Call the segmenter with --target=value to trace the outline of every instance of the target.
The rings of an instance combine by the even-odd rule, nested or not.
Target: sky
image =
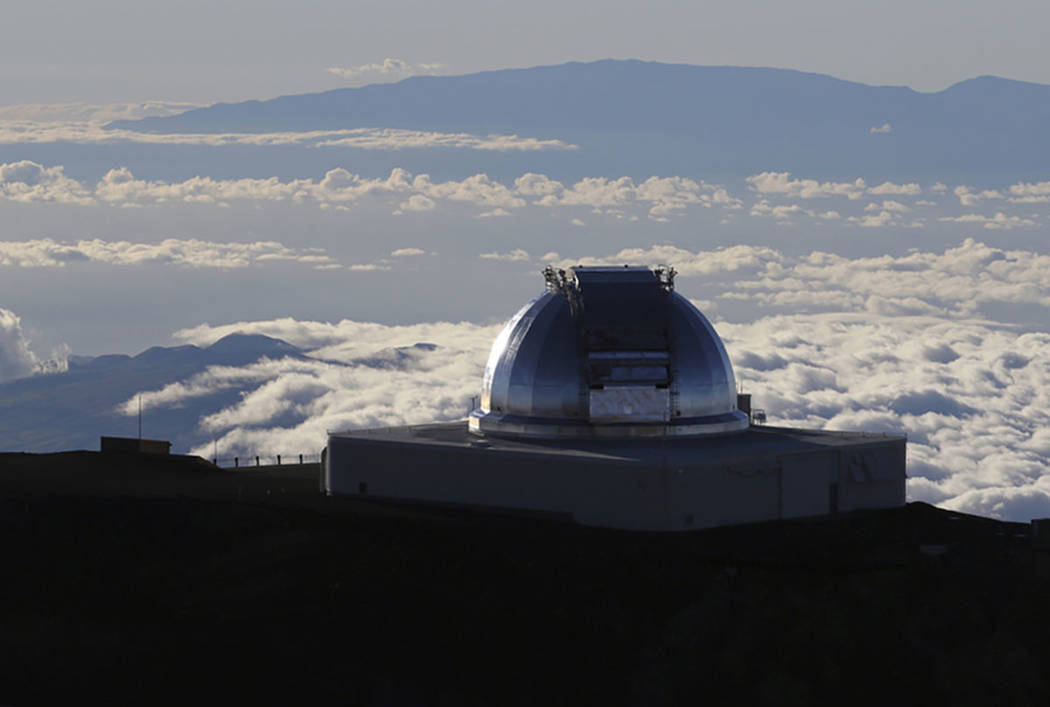
[[[245,0],[168,2],[121,0],[74,3],[63,0],[11,0],[4,5],[5,26],[11,28],[0,45],[0,104],[163,100],[199,102],[239,100],[321,90],[399,77],[397,72],[334,73],[327,71],[380,64],[389,56],[433,72],[454,73],[610,58],[635,58],[706,65],[772,66],[818,72],[872,84],[905,85],[924,91],[940,90],[955,82],[985,74],[1050,84],[1050,53],[1042,30],[1050,24],[1050,6],[1037,0],[888,0],[878,3],[849,0],[750,0],[703,2],[599,0],[519,3],[487,0],[348,2],[333,0],[307,0],[295,3]]]
[[[197,454],[315,453],[328,430],[460,418],[478,389],[489,344],[507,317],[543,289],[541,268],[584,262],[670,264],[679,269],[678,289],[709,316],[724,340],[739,377],[774,423],[808,427],[904,432],[909,435],[909,498],[1020,521],[1050,513],[1050,400],[1050,171],[951,172],[934,163],[922,175],[848,163],[832,175],[790,164],[760,164],[746,174],[721,175],[702,163],[668,166],[655,159],[633,174],[599,159],[618,146],[559,134],[476,132],[360,125],[327,131],[156,135],[101,127],[113,119],[171,115],[197,105],[392,81],[405,77],[622,57],[671,62],[784,67],[930,91],[985,73],[1050,84],[1050,57],[1039,32],[1050,20],[1050,8],[1028,2],[730,3],[551,3],[119,2],[20,2],[4,6],[9,31],[0,50],[0,382],[63,371],[73,357],[138,352],[155,345],[209,345],[225,334],[247,331],[285,339],[309,357],[213,367],[141,389],[146,410],[192,410]],[[908,126],[864,118],[846,138],[877,145],[906,137]],[[112,402],[112,424],[126,424],[136,397]]]

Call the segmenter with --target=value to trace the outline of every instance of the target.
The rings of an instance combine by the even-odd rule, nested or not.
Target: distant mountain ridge
[[[439,348],[436,344],[424,342],[381,349],[370,354],[343,361],[326,360],[312,356],[288,342],[263,335],[234,333],[203,347],[188,345],[150,348],[134,356],[113,353],[96,357],[70,356],[66,372],[32,376],[0,383],[0,452],[49,452],[98,448],[100,435],[133,436],[137,433],[137,417],[121,414],[117,408],[140,392],[157,391],[170,384],[191,382],[192,377],[216,365],[242,369],[265,358],[276,361],[289,358],[323,364],[393,371],[425,366],[427,356]],[[159,406],[147,406],[144,415],[144,436],[172,441],[174,452],[185,452],[213,439],[199,427],[201,418],[237,404],[243,396],[267,382],[248,377]],[[266,420],[267,427],[302,422],[301,413],[289,413]],[[288,452],[313,454],[318,450],[286,450]]]
[[[570,159],[592,159],[650,166],[654,173],[682,170],[745,172],[775,170],[839,172],[858,169],[920,172],[991,170],[1010,172],[1044,170],[1050,153],[1050,139],[1045,128],[1050,115],[1050,86],[987,76],[966,80],[938,92],[924,93],[900,86],[871,86],[824,75],[785,69],[665,64],[632,60],[605,60],[596,62],[491,71],[459,76],[418,76],[398,82],[231,104],[222,103],[172,116],[111,123],[109,127],[161,133],[301,131],[365,127],[519,135],[572,142],[583,148]]]
[[[265,358],[308,358],[301,350],[281,340],[261,335],[231,334],[204,348],[191,345],[171,347],[153,347],[134,356],[115,354],[92,357],[72,357],[67,372],[19,379],[0,384],[0,450],[41,452],[77,449],[97,449],[99,435],[133,436],[137,426],[135,418],[117,414],[116,407],[140,391],[157,390],[168,384],[185,379],[214,365],[243,366]],[[240,389],[222,390],[179,406],[148,410],[145,415],[145,436],[170,440],[180,452],[201,441],[196,422],[202,413],[228,406],[240,398]]]

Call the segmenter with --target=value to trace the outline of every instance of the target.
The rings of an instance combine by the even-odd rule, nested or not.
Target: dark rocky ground
[[[1026,525],[1003,523],[914,504],[898,509],[812,521],[781,522],[673,535],[608,532],[527,520],[414,510],[316,496],[315,467],[228,473],[187,458],[104,457],[90,452],[54,455],[0,455],[0,704],[25,705],[50,703],[173,704],[228,702],[391,705],[536,704],[1048,704],[1050,694],[1050,553],[1033,550]]]

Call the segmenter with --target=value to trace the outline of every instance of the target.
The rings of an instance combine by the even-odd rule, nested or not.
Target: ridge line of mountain
[[[169,116],[114,121],[104,126],[109,129],[127,129],[148,132],[179,132],[187,122],[196,123],[199,118],[233,112],[239,113],[293,107],[332,108],[331,104],[363,99],[383,98],[384,94],[405,94],[434,87],[473,87],[491,91],[499,85],[532,77],[559,77],[592,78],[599,74],[620,73],[625,80],[643,74],[650,76],[662,73],[666,77],[687,74],[698,80],[731,77],[740,85],[756,81],[771,89],[769,78],[782,79],[779,83],[820,82],[850,90],[874,92],[891,92],[919,100],[950,96],[969,87],[993,84],[1014,89],[1050,91],[1050,86],[989,75],[982,75],[960,81],[938,91],[918,91],[908,86],[871,84],[840,78],[833,75],[787,68],[726,65],[699,65],[636,60],[603,59],[591,62],[576,62],[520,68],[495,69],[465,74],[432,76],[411,76],[396,82],[370,84],[359,87],[349,87],[233,102],[221,102]],[[538,82],[533,88],[551,88],[554,84]],[[247,124],[243,129],[249,132],[257,131]],[[389,127],[379,122],[368,127]],[[195,125],[193,129],[206,130],[207,126]],[[290,112],[282,110],[282,117],[290,117]]]

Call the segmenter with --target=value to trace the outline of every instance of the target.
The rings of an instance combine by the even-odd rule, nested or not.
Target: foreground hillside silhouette
[[[953,513],[922,505],[822,520],[781,522],[682,534],[620,533],[541,522],[328,499],[316,494],[316,467],[285,467],[231,473],[194,458],[117,456],[85,452],[48,455],[0,455],[0,593],[0,701],[6,704],[77,703],[96,696],[114,704],[248,702],[315,704],[654,704],[739,703],[815,704],[860,695],[865,703],[1041,704],[1050,696],[1045,666],[1050,664],[1050,554],[1034,549],[1026,526]]]

